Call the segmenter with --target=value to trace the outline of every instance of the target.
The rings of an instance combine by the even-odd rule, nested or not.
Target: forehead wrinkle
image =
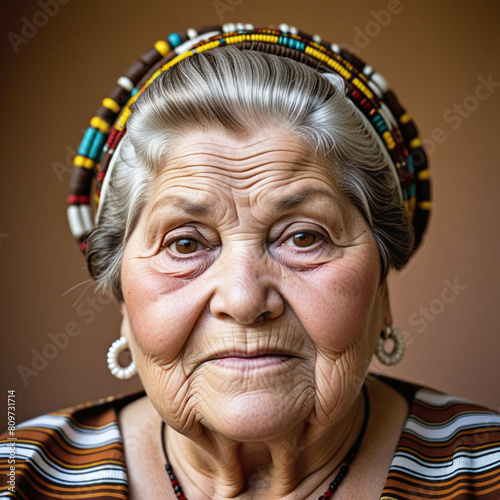
[[[170,158],[175,159],[179,157],[199,154],[200,147],[204,148],[205,152],[222,158],[243,160],[267,153],[280,152],[298,153],[307,156],[309,149],[306,143],[295,138],[289,138],[281,136],[276,136],[245,144],[240,141],[236,147],[229,144],[216,141],[191,140],[187,144],[186,141],[173,148]],[[286,149],[281,145],[277,147],[276,140],[286,144]],[[229,152],[227,157],[219,151]],[[179,148],[182,151],[178,152]]]

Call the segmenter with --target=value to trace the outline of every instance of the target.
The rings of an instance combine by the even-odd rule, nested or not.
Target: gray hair
[[[86,256],[90,274],[102,288],[123,301],[120,268],[125,245],[136,224],[148,197],[152,180],[159,174],[171,149],[186,132],[197,130],[226,130],[235,135],[250,134],[256,129],[275,125],[297,135],[318,155],[330,161],[339,188],[358,208],[372,229],[380,251],[384,280],[390,268],[399,269],[405,265],[413,251],[414,235],[410,219],[401,201],[398,182],[389,156],[380,139],[368,121],[346,96],[346,88],[342,77],[330,74],[328,79],[312,68],[287,58],[233,47],[224,47],[188,57],[160,75],[137,100],[127,124],[127,129],[109,184],[96,226],[88,237]]]

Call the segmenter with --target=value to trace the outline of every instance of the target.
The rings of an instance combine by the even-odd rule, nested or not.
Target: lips
[[[216,366],[225,368],[241,370],[255,369],[259,369],[282,365],[285,362],[298,357],[286,352],[275,350],[252,352],[233,350],[235,351],[226,351],[218,353],[210,357],[207,361]]]

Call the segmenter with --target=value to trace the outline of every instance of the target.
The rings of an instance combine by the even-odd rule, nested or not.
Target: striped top
[[[35,418],[17,426],[14,437],[6,433],[0,437],[0,498],[39,499],[76,498],[81,499],[128,499],[127,475],[124,452],[118,419],[118,411],[127,404],[143,396],[144,392],[108,398],[67,410],[55,412]],[[383,379],[410,398],[410,409],[389,472],[381,500],[403,500],[419,498],[449,500],[479,499],[484,500],[500,500],[500,415],[466,400],[442,394],[432,390],[385,378]]]

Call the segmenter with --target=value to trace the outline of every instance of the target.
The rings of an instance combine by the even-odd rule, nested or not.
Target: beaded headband
[[[251,25],[238,23],[187,30],[185,34],[171,33],[166,40],[158,41],[134,63],[117,81],[117,85],[103,101],[95,116],[91,119],[75,158],[71,178],[67,212],[70,230],[84,252],[86,237],[94,226],[90,201],[92,183],[95,178],[95,200],[98,205],[110,176],[109,172],[122,138],[126,131],[126,124],[135,100],[160,74],[189,56],[226,45],[233,45],[242,50],[255,50],[293,59],[312,67],[328,77],[328,73],[338,74],[344,79],[347,89],[347,96],[368,120],[384,145],[393,163],[393,172],[399,180],[402,201],[413,223],[415,235],[415,249],[419,245],[427,224],[431,207],[429,173],[426,155],[416,127],[411,117],[402,107],[382,76],[355,56],[337,45],[324,41],[317,35],[311,36],[283,23],[277,28],[255,28]]]

